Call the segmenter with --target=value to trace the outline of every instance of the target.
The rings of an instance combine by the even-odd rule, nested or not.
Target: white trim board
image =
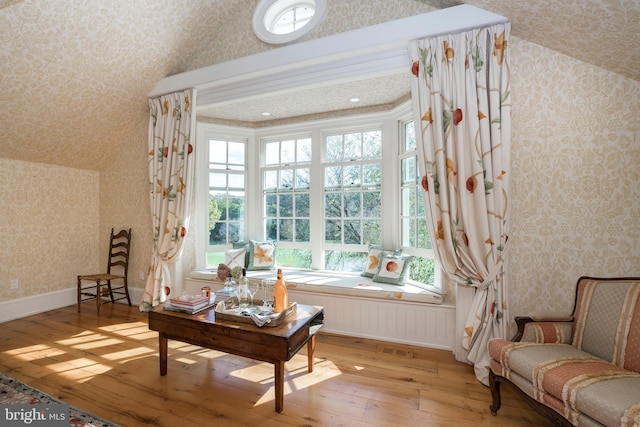
[[[74,287],[51,292],[4,301],[0,301],[0,323],[17,319],[72,305],[76,305],[77,301],[77,288]],[[129,287],[129,291],[132,302],[132,306],[137,306],[141,300],[143,289]],[[82,310],[96,310],[95,302],[87,302],[82,305]],[[126,303],[126,301],[118,301],[118,303]]]
[[[456,6],[311,40],[267,51],[167,77],[160,81],[150,93],[149,98],[190,88],[197,88],[196,109],[271,93],[278,93],[317,86],[330,81],[335,82],[366,78],[395,73],[408,70],[409,60],[407,45],[412,40],[468,30],[507,22],[507,18],[470,5]]]

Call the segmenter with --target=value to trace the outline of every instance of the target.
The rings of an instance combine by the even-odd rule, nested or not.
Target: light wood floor
[[[54,396],[73,406],[95,414],[125,427],[147,425],[174,427],[205,426],[389,426],[549,426],[548,422],[534,412],[507,386],[503,386],[503,406],[496,418],[489,413],[490,391],[476,380],[470,366],[455,361],[451,352],[324,334],[317,336],[314,373],[307,373],[305,348],[286,364],[284,411],[280,414],[274,412],[273,365],[170,341],[168,376],[159,376],[156,333],[148,330],[146,314],[139,312],[138,308],[119,304],[104,306],[99,317],[92,303],[85,303],[79,315],[73,306],[0,324],[0,371]]]

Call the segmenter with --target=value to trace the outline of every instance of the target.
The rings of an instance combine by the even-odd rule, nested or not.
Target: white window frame
[[[246,208],[245,217],[245,240],[260,240],[264,238],[262,168],[265,163],[264,145],[268,142],[298,138],[312,137],[311,183],[318,182],[323,185],[310,185],[310,220],[312,225],[310,232],[311,243],[301,242],[300,248],[312,249],[312,269],[319,270],[323,267],[323,253],[326,248],[335,249],[339,246],[324,244],[324,227],[312,226],[323,222],[324,181],[322,163],[324,156],[324,140],[327,135],[382,128],[383,151],[382,170],[382,245],[386,247],[401,247],[400,197],[400,139],[401,126],[412,118],[411,103],[408,102],[390,111],[386,112],[255,129],[234,127],[207,123],[198,123],[196,147],[199,151],[196,157],[196,193],[208,195],[208,154],[202,150],[209,138],[218,139],[246,138],[247,142]],[[196,268],[204,268],[208,236],[208,210],[204,205],[202,197],[196,197],[194,214],[196,238]],[[412,282],[412,284],[431,290],[442,289],[441,274],[436,266],[434,286]],[[403,251],[408,254],[433,258],[433,250],[407,247]],[[345,247],[340,250],[366,250],[365,245],[339,245]],[[295,247],[296,242],[282,242],[282,247]],[[383,224],[396,224],[390,227]]]

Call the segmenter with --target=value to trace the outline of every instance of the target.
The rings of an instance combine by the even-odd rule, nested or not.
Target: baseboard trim
[[[76,288],[76,287],[35,295],[3,301],[0,301],[0,323],[25,317],[76,304]],[[143,293],[143,289],[129,287],[129,291],[132,302],[132,305],[139,305]],[[85,305],[91,305],[91,303],[85,303]]]

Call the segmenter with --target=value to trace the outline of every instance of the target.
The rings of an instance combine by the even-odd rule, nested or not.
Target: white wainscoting
[[[456,307],[452,306],[370,298],[361,298],[337,294],[319,293],[289,289],[289,300],[303,304],[324,306],[325,312],[324,326],[321,331],[338,334],[439,349],[453,350]],[[202,286],[210,286],[214,291],[222,286],[219,283],[197,279],[185,279],[185,291],[198,293]]]
[[[0,323],[68,306],[77,304],[77,288],[73,287],[57,291],[4,301],[0,301]],[[129,287],[129,291],[133,306],[138,306],[141,300],[143,289]],[[96,310],[96,306],[95,302],[84,302],[81,308],[83,310]],[[126,304],[126,300],[117,302]]]

